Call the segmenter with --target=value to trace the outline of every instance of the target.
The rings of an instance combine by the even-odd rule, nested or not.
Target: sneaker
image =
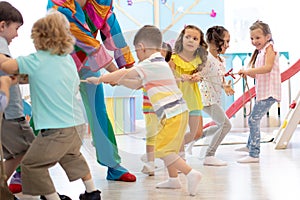
[[[154,176],[155,167],[154,162],[147,162],[149,163],[145,163],[145,165],[144,165],[142,170],[141,171],[141,172],[150,176]]]
[[[65,195],[62,195],[58,194],[61,200],[73,200],[71,198]],[[47,200],[45,196],[43,195],[41,195],[40,198],[42,200]]]
[[[9,190],[14,194],[22,192],[21,174],[21,172],[15,172],[12,177],[9,185],[8,186]]]
[[[227,162],[223,161],[219,159],[214,156],[209,156],[205,157],[203,164],[203,165],[210,166],[227,166]]]
[[[80,194],[79,199],[82,200],[101,200],[101,192],[98,190],[94,191],[89,193],[86,192],[86,190],[84,194]]]
[[[246,156],[242,158],[237,161],[239,163],[259,163],[259,158],[255,158],[250,156]]]
[[[235,151],[242,152],[248,152],[249,154],[249,148],[245,146],[244,147],[236,148]]]

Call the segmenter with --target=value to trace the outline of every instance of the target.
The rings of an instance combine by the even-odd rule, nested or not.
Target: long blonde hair
[[[70,31],[70,26],[68,21],[65,16],[57,11],[51,11],[44,17],[35,22],[32,29],[31,33],[31,37],[35,46],[36,50],[41,50],[50,51],[52,54],[63,55],[71,53],[74,49],[75,39],[72,35]]]

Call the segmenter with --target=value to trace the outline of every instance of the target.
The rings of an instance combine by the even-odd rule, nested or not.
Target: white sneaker
[[[255,158],[250,156],[246,156],[242,158],[237,161],[239,163],[259,163],[259,158]]]
[[[145,165],[144,165],[142,170],[141,171],[141,172],[150,176],[154,176],[155,166],[154,162],[147,162],[149,163],[145,163]]]
[[[249,154],[249,148],[245,146],[244,147],[236,148],[235,151],[244,152],[248,152]]]
[[[209,156],[205,157],[203,164],[203,165],[210,166],[227,166],[227,162],[223,161],[219,159],[214,156]]]

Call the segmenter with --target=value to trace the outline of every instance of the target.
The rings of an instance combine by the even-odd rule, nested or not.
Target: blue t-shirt
[[[22,117],[24,117],[23,110],[23,105],[21,92],[18,84],[14,85],[13,84],[10,88],[10,98],[9,103],[4,112],[4,115],[6,119],[14,119]],[[5,55],[11,57],[10,50],[9,52],[8,44],[5,38],[1,37],[0,38],[0,53]],[[0,76],[7,75],[2,71],[0,71]]]
[[[76,95],[78,94],[80,82],[75,63],[70,55],[66,55],[60,56],[51,54],[47,51],[38,51],[27,56],[21,56],[16,59],[19,67],[19,73],[24,74],[28,74],[32,107],[32,113],[34,121],[34,125],[37,130],[43,129],[60,128],[65,128],[78,125],[85,123],[82,110]]]

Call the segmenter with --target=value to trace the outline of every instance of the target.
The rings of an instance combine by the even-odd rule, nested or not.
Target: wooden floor
[[[107,200],[179,200],[191,199],[212,200],[300,200],[300,128],[298,127],[291,140],[286,150],[274,150],[275,144],[272,142],[261,143],[261,155],[259,164],[240,164],[235,161],[246,154],[234,151],[235,148],[245,145],[238,142],[235,144],[224,144],[220,146],[217,152],[218,157],[228,162],[228,166],[222,167],[213,167],[203,166],[203,156],[207,146],[195,146],[193,149],[193,154],[187,156],[188,163],[195,169],[203,173],[203,178],[199,187],[197,195],[193,197],[188,196],[185,177],[182,173],[179,176],[183,186],[182,189],[169,190],[165,189],[156,189],[155,185],[167,178],[167,173],[163,166],[161,161],[157,160],[156,164],[158,168],[154,176],[150,177],[140,172],[143,164],[140,158],[145,151],[145,142],[140,134],[133,134],[116,136],[118,142],[120,154],[122,158],[122,165],[128,169],[137,176],[137,181],[133,183],[129,183],[106,180],[106,168],[98,164],[95,160],[95,151],[91,143],[90,137],[86,138],[83,144],[82,151],[89,163],[96,185],[102,192],[102,199]],[[68,195],[74,200],[78,199],[79,194],[84,191],[84,187],[80,180],[70,183],[63,171],[59,166],[55,166],[51,171],[52,176],[59,193]],[[232,137],[242,130],[233,130],[229,135]],[[265,132],[273,134],[273,129],[266,129]],[[22,199],[22,194],[17,195]]]

